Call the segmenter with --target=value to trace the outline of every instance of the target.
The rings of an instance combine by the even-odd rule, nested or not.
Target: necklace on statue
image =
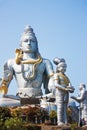
[[[37,60],[29,61],[31,60],[27,61],[29,60],[25,61],[22,61],[21,66],[22,74],[23,78],[27,81],[32,80],[36,77],[36,66],[42,62],[42,60],[41,55],[40,57],[39,55]],[[24,65],[27,65],[25,64],[29,65],[29,70],[27,71],[29,72],[25,72],[24,67]],[[25,73],[26,73],[28,74],[26,75]]]
[[[29,66],[27,72],[24,68],[25,65],[23,64],[21,64],[22,75],[23,77],[26,81],[33,80],[36,76],[36,68],[35,64],[31,65],[29,63]]]

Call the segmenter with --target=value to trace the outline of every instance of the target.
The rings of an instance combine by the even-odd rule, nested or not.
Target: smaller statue
[[[56,98],[57,110],[57,119],[58,117],[57,122],[59,126],[61,126],[67,124],[67,108],[69,97],[69,91],[70,93],[74,92],[74,87],[72,87],[72,86],[69,79],[68,78],[65,74],[66,68],[67,66],[64,59],[63,58],[59,59],[60,58],[55,58],[54,61],[55,64],[57,65],[56,72],[54,75],[54,83],[56,88],[55,91],[56,89],[55,94]]]
[[[87,94],[86,85],[82,83],[80,83],[79,90],[80,92],[78,96],[77,97],[73,96],[71,96],[71,98],[76,100],[80,105],[80,114],[79,117],[80,115],[79,120],[80,118],[82,122],[83,120],[86,122],[82,125],[87,125]]]

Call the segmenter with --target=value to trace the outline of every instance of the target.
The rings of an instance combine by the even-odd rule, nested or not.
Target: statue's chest
[[[62,85],[68,85],[69,81],[67,77],[63,76],[58,76],[58,83]]]
[[[21,73],[30,74],[30,75],[35,72],[36,73],[43,73],[45,69],[45,67],[43,63],[37,65],[33,64],[23,64],[19,65],[15,64],[13,68],[14,68],[15,73],[18,73],[16,74]]]
[[[21,72],[27,72],[32,73],[35,68],[36,70],[36,66],[35,66],[31,64],[25,64],[27,65],[22,64],[21,67]]]

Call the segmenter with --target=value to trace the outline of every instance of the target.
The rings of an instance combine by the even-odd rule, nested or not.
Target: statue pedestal
[[[32,97],[30,98],[21,98],[20,100],[20,104],[23,105],[27,104],[30,105],[35,104],[33,105],[40,104],[40,100],[38,98],[34,98]]]
[[[41,130],[70,130],[72,129],[68,126],[64,127],[60,127],[56,125],[57,126],[53,125],[43,125],[42,127],[41,125]]]

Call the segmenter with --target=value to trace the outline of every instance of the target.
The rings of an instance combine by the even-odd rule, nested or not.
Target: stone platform
[[[56,125],[46,125],[42,124],[44,125],[36,125],[38,129],[39,130],[87,130],[87,126],[80,127],[72,128],[69,126],[64,126],[60,127]]]
[[[68,126],[64,127],[62,127],[51,125],[43,125],[42,127],[41,125],[41,130],[70,130],[72,129]]]
[[[35,104],[40,104],[40,102],[39,98],[21,98],[20,101],[21,106],[22,105],[26,105],[26,104],[30,105],[34,104],[37,105]]]

